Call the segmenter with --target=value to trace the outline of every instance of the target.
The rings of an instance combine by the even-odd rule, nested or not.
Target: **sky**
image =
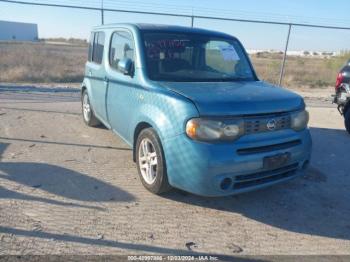
[[[314,24],[350,27],[350,19],[349,15],[350,5],[350,0],[231,0],[147,0],[103,0],[106,8],[188,14],[192,13],[196,15],[261,20]],[[0,2],[0,20],[36,23],[38,26],[40,38],[61,37],[88,38],[90,29],[94,26],[101,24],[101,13],[97,11],[63,8],[32,6]],[[267,49],[283,50],[288,30],[287,26],[212,20],[204,19],[195,19],[193,26],[197,27],[216,30],[228,33],[239,38],[247,49],[269,50]],[[335,51],[350,50],[350,30],[339,30],[292,27],[289,50]],[[105,23],[136,22],[183,25],[190,26],[192,21],[188,18],[148,15],[114,12],[105,12]],[[101,0],[31,0],[35,2],[55,3],[71,5],[79,5],[101,7]]]

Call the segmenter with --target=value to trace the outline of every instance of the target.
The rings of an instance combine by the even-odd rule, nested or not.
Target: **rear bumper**
[[[298,132],[291,130],[282,130],[274,132],[257,134],[246,136],[232,143],[216,144],[197,142],[189,139],[185,134],[163,141],[164,152],[167,165],[167,170],[169,182],[172,186],[192,193],[204,196],[223,196],[241,193],[261,188],[288,180],[302,174],[304,168],[310,160],[312,142],[311,141],[309,130]],[[276,154],[290,152],[290,161],[284,166],[276,169],[264,169],[263,164],[264,157],[272,156]]]

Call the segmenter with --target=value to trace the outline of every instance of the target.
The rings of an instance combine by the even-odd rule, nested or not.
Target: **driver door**
[[[127,31],[122,30],[113,32],[110,43],[109,54],[109,68],[108,73],[109,77],[108,81],[107,100],[107,116],[112,129],[125,139],[129,138],[130,119],[138,108],[134,103],[136,99],[133,99],[137,92],[137,88],[135,88],[135,76],[125,75],[118,69],[118,63],[121,59],[128,58],[134,63],[135,52],[134,47],[134,41],[131,33]]]

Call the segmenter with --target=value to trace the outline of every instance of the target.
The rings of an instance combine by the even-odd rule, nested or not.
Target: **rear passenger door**
[[[124,58],[128,58],[135,62],[135,58],[134,41],[132,35],[129,31],[119,30],[121,31],[114,31],[111,37],[109,53],[109,83],[107,99],[107,104],[108,118],[112,129],[124,138],[128,139],[129,126],[131,117],[135,112],[136,108],[135,101],[136,101],[135,97],[136,93],[135,88],[136,80],[136,76],[124,75],[118,68],[118,62]]]
[[[91,90],[90,99],[95,115],[102,121],[106,122],[106,106],[105,101],[107,86],[106,76],[104,64],[104,51],[106,38],[104,32],[93,32],[91,39],[92,44],[90,48],[89,61],[86,72],[85,73],[87,78],[89,78],[91,83]]]

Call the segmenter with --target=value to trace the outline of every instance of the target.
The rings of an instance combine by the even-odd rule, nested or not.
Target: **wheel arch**
[[[81,86],[81,95],[82,95],[84,91],[88,92],[90,98],[91,92],[91,82],[89,81],[90,80],[85,78],[82,83]]]
[[[81,96],[86,89],[87,91],[87,89],[86,85],[82,85],[81,90]]]
[[[149,123],[144,121],[139,123],[138,123],[135,129],[134,128],[133,143],[133,161],[136,162],[136,147],[137,139],[142,130],[147,129],[145,128],[150,128],[154,127]]]

